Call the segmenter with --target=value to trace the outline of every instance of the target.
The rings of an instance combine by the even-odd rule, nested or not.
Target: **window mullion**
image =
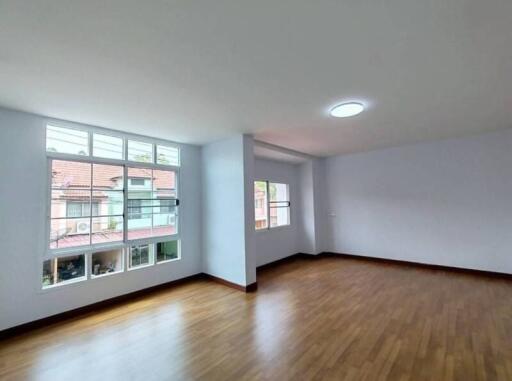
[[[90,193],[89,218],[90,222],[89,229],[89,242],[91,246],[92,244],[92,233],[93,229],[92,210],[93,188],[93,169],[94,167],[92,163],[90,164],[91,168],[90,173],[91,173],[90,184]]]
[[[270,229],[271,225],[270,208],[270,190],[269,181],[266,181],[266,198],[267,206],[266,204],[267,211],[266,209],[267,215],[267,229]]]
[[[124,165],[123,168],[123,242],[126,243],[127,241],[128,218],[128,184],[128,170],[127,165]]]
[[[154,232],[154,217],[153,200],[155,196],[154,187],[153,188],[154,174],[152,169],[151,171],[150,185],[151,187],[151,202],[150,200],[152,207],[150,208],[151,212],[151,236],[153,236]]]
[[[89,131],[88,134],[88,157],[92,157],[93,147],[93,135],[91,131]]]

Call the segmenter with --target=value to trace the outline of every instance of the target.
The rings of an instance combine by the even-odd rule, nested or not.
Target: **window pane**
[[[50,248],[52,249],[73,247],[87,245],[91,244],[89,235],[90,231],[90,218],[75,218],[67,219],[63,219],[51,219],[50,230]]]
[[[124,195],[123,191],[93,191],[93,209],[92,207],[93,216],[120,215],[123,215],[124,211],[123,212]]]
[[[105,243],[112,242],[123,241],[123,216],[111,216],[109,217],[92,217],[92,234],[91,236],[92,244]]]
[[[176,182],[176,173],[173,171],[153,170],[153,184],[154,198],[170,197],[175,198],[177,197]]]
[[[255,226],[256,230],[262,229],[266,229],[268,227],[267,208],[267,183],[264,181],[254,181],[255,207]]]
[[[128,222],[128,239],[133,240],[145,238],[149,238],[153,236],[152,225],[152,214],[139,214],[135,216],[130,216]]]
[[[170,235],[173,235],[177,233],[177,222],[176,224],[177,217],[175,213],[170,213],[166,214],[142,214],[136,218],[128,219],[128,239],[133,240]]]
[[[290,221],[289,217],[290,209],[289,207],[283,207],[275,208],[271,207],[270,210],[270,227],[276,227],[280,226],[289,225]]]
[[[54,152],[72,154],[87,156],[89,155],[89,137],[88,132],[72,129],[57,127],[48,125],[46,131],[46,150],[49,152]]]
[[[93,136],[93,156],[97,157],[113,159],[123,159],[123,139],[121,138],[106,135],[94,133]]]
[[[128,160],[132,161],[149,163],[153,162],[153,144],[136,141],[128,140]]]
[[[54,284],[56,271],[53,267],[57,264],[55,260],[47,260],[43,262],[42,284],[43,288]]]
[[[161,212],[161,213],[155,211],[153,218],[153,236],[172,235],[177,233],[177,225],[176,227],[177,214],[176,207],[167,207],[169,212],[165,213]]]
[[[149,265],[153,263],[152,253],[153,249],[153,245],[149,244],[145,245],[131,246],[129,250],[129,268],[135,268]]]
[[[176,240],[172,241],[158,243],[156,244],[157,262],[167,261],[168,260],[177,259],[178,257],[178,242],[179,241]]]
[[[277,183],[269,183],[270,200],[271,202],[282,201],[289,201],[288,190],[288,186],[287,184]]]
[[[64,282],[82,279],[86,279],[85,257],[84,253],[83,254],[75,255],[51,259],[43,262],[42,284],[43,288]]]
[[[82,255],[77,255],[58,258],[56,259],[57,263],[56,275],[56,283],[64,282],[66,281],[75,280],[79,278],[85,278],[85,255],[81,254]]]
[[[124,186],[123,179],[123,166],[97,164],[93,164],[93,188],[97,189],[112,190],[123,190]]]
[[[175,199],[177,195],[176,186],[176,173],[173,171],[155,170],[140,168],[128,168],[128,239],[131,240],[176,234],[177,230],[177,203]]]
[[[180,153],[179,148],[157,145],[157,163],[160,164],[178,166],[180,165]]]
[[[116,249],[93,253],[92,256],[91,275],[93,278],[102,275],[110,273],[119,272],[123,270],[122,255],[122,249]]]
[[[67,189],[71,188],[80,189],[90,189],[91,185],[91,164],[71,161],[52,160],[52,189]]]
[[[289,192],[289,188],[288,184],[276,183],[269,183],[270,201],[270,227],[275,227],[282,226],[291,224],[290,223]]]
[[[137,168],[129,167],[127,175],[128,175],[128,191],[137,191],[147,192],[142,194],[148,195],[152,188],[152,176],[153,178],[152,170],[147,168]]]

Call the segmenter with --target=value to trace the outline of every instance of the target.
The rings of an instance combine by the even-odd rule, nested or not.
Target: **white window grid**
[[[46,151],[47,161],[47,198],[45,225],[45,248],[44,253],[38,264],[39,275],[44,261],[72,255],[85,255],[86,276],[80,278],[62,282],[49,286],[43,287],[44,290],[66,285],[126,272],[130,270],[135,270],[147,268],[157,265],[180,260],[182,248],[180,233],[180,202],[177,206],[176,213],[176,234],[131,240],[127,239],[128,231],[127,227],[128,221],[127,205],[128,189],[128,168],[136,168],[153,169],[165,171],[174,171],[176,184],[176,198],[180,201],[180,178],[181,150],[175,143],[139,136],[130,136],[103,129],[89,128],[81,128],[65,123],[48,122],[45,126],[52,126],[88,132],[88,155],[71,154]],[[108,243],[103,243],[67,248],[50,249],[51,211],[52,183],[52,160],[73,161],[94,164],[102,164],[123,166],[123,241]],[[92,255],[98,252],[115,249],[122,250],[122,270],[100,276],[91,276]],[[93,133],[116,137],[123,139],[123,159],[113,159],[93,157]],[[139,141],[152,144],[153,148],[152,164],[128,160],[128,140]],[[151,263],[145,266],[141,266],[130,269],[128,267],[128,257],[131,246],[151,244],[153,252]],[[174,259],[158,262],[156,256],[156,243],[177,241],[178,249],[178,256]],[[177,148],[179,161],[178,165],[157,164],[157,146]]]

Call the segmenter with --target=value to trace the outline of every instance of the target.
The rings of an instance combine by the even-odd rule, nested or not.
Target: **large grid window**
[[[290,225],[290,209],[289,186],[288,184],[263,181],[254,181],[255,213],[255,229],[260,230]]]
[[[47,249],[43,263],[43,288],[80,280],[92,279],[101,275],[126,271],[125,262],[131,268],[153,265],[158,262],[179,259],[178,207],[179,148],[142,141],[129,140],[119,136],[54,126],[47,126],[46,144],[49,161],[49,199]],[[174,250],[167,243],[171,237],[176,244]],[[159,251],[159,261],[153,260],[153,253]],[[133,248],[140,248],[139,253]]]

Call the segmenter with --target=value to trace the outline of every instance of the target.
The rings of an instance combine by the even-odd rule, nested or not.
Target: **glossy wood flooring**
[[[49,327],[0,343],[0,380],[11,380],[264,380],[512,380],[512,281],[350,259],[324,258],[316,260],[299,259],[262,271],[258,276],[259,288],[258,293],[246,294],[206,280],[187,283],[126,304]]]

